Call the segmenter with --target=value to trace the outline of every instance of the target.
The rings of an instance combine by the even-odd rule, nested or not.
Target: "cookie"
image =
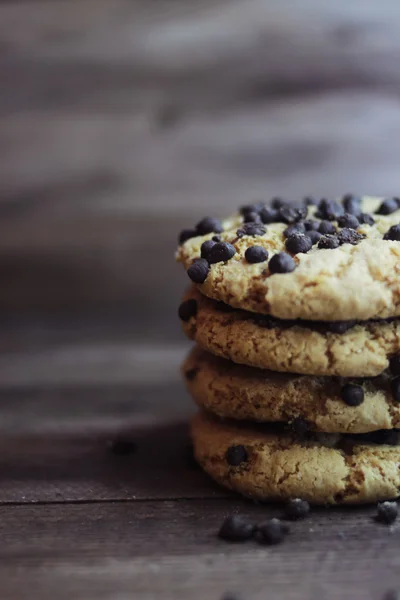
[[[392,429],[400,426],[400,404],[393,399],[390,384],[390,377],[388,373],[378,378],[358,381],[355,389],[363,394],[361,404],[353,406],[346,403],[346,397],[342,394],[348,382],[338,379],[286,374],[240,366],[195,347],[181,366],[188,391],[199,407],[220,417],[241,420],[261,422],[290,422],[299,418],[305,419],[312,430],[321,432],[344,433],[361,433],[384,429]]]
[[[301,440],[288,433],[271,431],[266,428],[244,425],[240,426],[214,419],[200,412],[192,421],[191,429],[196,459],[207,473],[220,484],[243,495],[256,500],[271,501],[301,498],[315,504],[350,504],[375,502],[398,497],[400,487],[400,446],[394,446],[360,443],[353,444],[350,451],[345,452],[340,445],[346,436],[335,436],[339,439],[332,445],[323,440]]]
[[[182,232],[177,257],[204,295],[235,307],[284,319],[337,320],[368,320],[374,318],[386,318],[400,315],[400,226],[399,200],[366,197],[361,199],[346,197],[340,203],[321,201],[319,205],[294,209],[285,205],[275,209],[257,205],[220,223],[214,219],[204,219],[195,229]]]
[[[189,338],[195,340],[200,347],[214,354],[231,360],[236,363],[274,371],[327,376],[358,377],[374,377],[382,373],[388,366],[390,357],[400,352],[400,320],[354,323],[335,323],[335,327],[344,334],[331,331],[322,323],[314,323],[301,321],[283,322],[235,309],[209,299],[202,294],[193,286],[185,296],[185,302],[190,299],[195,301],[195,314],[182,323],[184,331]]]

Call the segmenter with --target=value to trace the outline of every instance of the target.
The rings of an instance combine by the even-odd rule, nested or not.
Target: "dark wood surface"
[[[229,591],[246,600],[381,599],[387,590],[400,587],[399,562],[400,525],[387,528],[372,521],[374,507],[314,511],[307,521],[293,525],[291,534],[283,546],[226,545],[215,536],[224,516],[239,511],[257,520],[280,515],[280,507],[254,505],[220,490],[202,472],[189,468],[182,455],[187,442],[187,420],[194,410],[179,380],[178,366],[187,349],[176,318],[176,306],[187,281],[172,260],[177,232],[207,214],[222,215],[242,203],[279,194],[293,200],[310,193],[329,196],[349,191],[399,195],[400,112],[399,108],[400,12],[398,1],[228,0],[0,0],[0,8],[0,464],[0,599],[218,600]],[[112,456],[106,442],[122,434],[136,441],[138,451],[131,457]]]

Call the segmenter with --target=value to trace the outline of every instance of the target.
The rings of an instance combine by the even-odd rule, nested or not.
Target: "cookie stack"
[[[186,334],[197,343],[185,362],[183,372],[188,390],[201,410],[192,421],[192,435],[196,460],[218,483],[249,497],[262,500],[284,500],[299,497],[316,504],[359,503],[396,498],[400,491],[400,302],[400,199],[346,196],[337,201],[308,199],[296,207],[278,199],[242,207],[238,213],[222,222],[206,217],[194,229],[182,231],[176,259],[182,262],[192,283],[178,311]]]

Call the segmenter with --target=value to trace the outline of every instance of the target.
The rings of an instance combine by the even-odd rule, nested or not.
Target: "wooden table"
[[[194,409],[179,380],[178,367],[188,347],[179,329],[175,311],[186,281],[173,260],[176,232],[208,213],[221,215],[240,203],[281,194],[291,199],[310,193],[327,196],[350,191],[399,195],[400,114],[399,109],[400,12],[397,0],[324,2],[320,0],[201,0],[195,3],[182,0],[1,0],[0,5],[0,297],[2,332],[0,340],[0,598],[5,599],[218,600],[231,591],[246,600],[380,599],[387,590],[400,587],[399,563],[400,524],[389,528],[373,522],[374,507],[314,511],[308,520],[293,525],[290,537],[282,546],[228,545],[215,536],[224,517],[238,511],[257,520],[281,515],[279,506],[252,505],[224,492],[184,461],[188,418]],[[137,452],[131,456],[114,456],[106,442],[122,434],[137,442]]]

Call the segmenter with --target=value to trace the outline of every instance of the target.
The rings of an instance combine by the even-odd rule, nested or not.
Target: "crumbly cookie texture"
[[[368,322],[356,325],[343,334],[315,330],[297,325],[282,329],[278,327],[267,328],[258,324],[256,316],[234,309],[228,312],[221,310],[218,303],[205,297],[193,286],[186,294],[185,299],[194,299],[197,304],[197,313],[182,325],[188,338],[195,340],[200,347],[214,354],[231,360],[236,363],[273,371],[330,376],[355,377],[374,377],[380,375],[388,367],[389,357],[400,352],[400,318],[390,322]]]
[[[263,432],[258,428],[247,426],[235,426],[228,422],[218,421],[201,412],[192,419],[191,431],[196,459],[207,473],[220,484],[253,499],[275,501],[299,497],[315,504],[351,504],[375,502],[395,498],[399,495],[400,483],[400,446],[359,445],[352,447],[352,454],[346,454],[341,450],[327,446],[320,442],[312,441],[300,442],[288,434],[277,435]],[[233,467],[227,460],[228,449],[238,446],[245,452],[246,460]]]
[[[290,272],[271,274],[268,261],[276,254],[285,251],[285,238],[283,232],[289,225],[279,222],[265,224],[266,234],[237,236],[237,230],[243,227],[243,218],[239,213],[222,222],[223,231],[218,234],[223,242],[227,242],[235,248],[237,254],[223,262],[212,263],[204,283],[198,285],[203,294],[232,306],[285,319],[338,320],[385,318],[400,315],[400,241],[383,238],[391,227],[400,223],[400,209],[388,214],[377,214],[383,198],[363,197],[360,206],[362,213],[371,213],[375,224],[360,224],[356,231],[366,237],[354,245],[347,243],[333,249],[320,249],[316,243],[307,253],[294,254],[296,268]],[[200,255],[202,243],[216,236],[213,232],[188,239],[178,249],[177,258],[187,270]],[[269,257],[266,261],[253,264],[248,262],[245,257],[246,250],[253,245],[261,246],[268,251]],[[318,208],[311,205],[305,218],[318,220]],[[339,234],[341,230],[337,220],[332,220]]]
[[[364,401],[358,406],[347,406],[340,395],[344,382],[337,379],[283,374],[240,366],[195,347],[182,365],[182,371],[188,391],[199,407],[220,417],[238,420],[246,420],[260,422],[291,422],[299,417],[306,420],[313,431],[333,433],[362,433],[384,429],[398,428],[400,424],[400,404],[393,400],[388,375],[373,379],[368,379],[358,382],[364,393]]]

